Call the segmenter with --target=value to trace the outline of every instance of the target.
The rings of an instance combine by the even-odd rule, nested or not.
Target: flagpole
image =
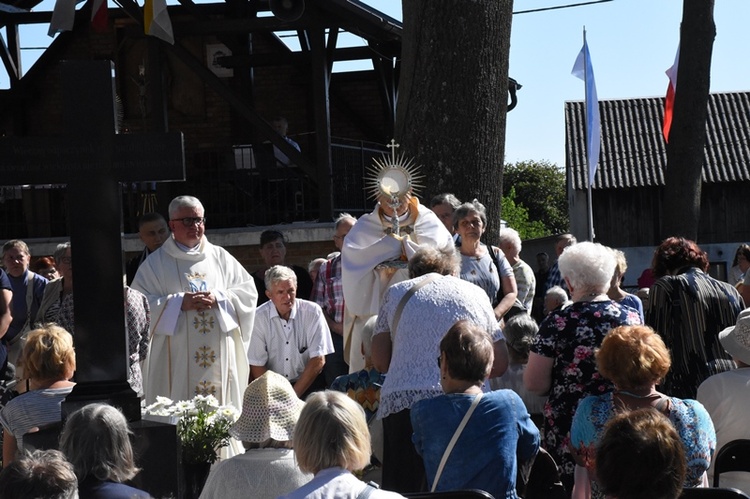
[[[587,163],[586,167],[587,189],[587,211],[588,233],[588,240],[594,242],[593,216],[592,199],[592,186],[593,180],[591,177],[591,166],[589,163],[589,152],[588,150],[590,145],[588,140],[586,140],[586,153]],[[589,93],[588,70],[584,70],[584,77],[585,95],[584,108],[587,110],[590,96]],[[584,68],[588,68],[589,63],[588,58],[588,50],[584,50]],[[588,113],[585,113],[586,117],[585,123],[586,125],[586,134],[588,139],[588,129],[594,124],[588,123]],[[584,25],[583,30],[583,39],[584,47],[586,47],[586,31]]]

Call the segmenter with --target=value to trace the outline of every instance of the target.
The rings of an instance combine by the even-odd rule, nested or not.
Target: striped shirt
[[[0,425],[15,437],[19,454],[23,449],[23,435],[27,433],[32,429],[61,421],[61,403],[72,390],[73,386],[50,389],[33,390],[22,394],[9,401],[0,413]]]
[[[660,335],[671,352],[672,365],[660,390],[674,397],[695,399],[698,387],[702,381],[714,374],[734,368],[730,356],[726,353],[718,340],[719,331],[736,324],[737,317],[744,306],[742,298],[734,287],[709,276],[696,267],[691,267],[682,274],[665,276],[657,280],[650,289],[648,310],[645,321]]]

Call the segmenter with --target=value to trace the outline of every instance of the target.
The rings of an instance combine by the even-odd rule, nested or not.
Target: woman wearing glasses
[[[70,332],[74,331],[73,310],[73,280],[71,246],[69,241],[58,245],[53,255],[55,263],[61,278],[50,282],[45,288],[41,303],[35,319],[39,323],[55,323]]]
[[[49,324],[53,323],[62,327],[75,337],[74,303],[72,258],[70,241],[59,245],[54,253],[55,262],[62,278],[47,283],[39,310],[36,316],[37,328],[42,324]],[[148,301],[143,294],[129,287],[124,287],[124,301],[126,317],[126,328],[129,344],[129,371],[128,380],[132,388],[137,394],[142,395],[143,391],[142,382],[142,373],[140,363],[145,360],[148,349],[150,314]],[[21,357],[19,363],[24,362]],[[25,388],[21,386],[19,392]]]
[[[460,243],[458,247],[461,257],[461,267],[460,278],[473,283],[482,288],[487,294],[491,302],[498,322],[515,303],[518,291],[513,269],[507,261],[504,254],[499,248],[489,247],[480,241],[487,226],[487,220],[485,208],[480,202],[476,200],[465,203],[458,207],[453,214],[453,221],[456,232],[460,237]]]

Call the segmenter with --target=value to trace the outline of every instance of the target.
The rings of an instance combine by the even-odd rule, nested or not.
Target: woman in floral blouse
[[[670,354],[661,338],[649,326],[623,326],[614,329],[606,336],[596,356],[597,366],[601,374],[614,383],[615,391],[583,399],[576,410],[571,429],[571,443],[578,465],[586,469],[576,469],[575,490],[574,495],[575,499],[603,498],[604,494],[595,480],[596,472],[594,456],[606,423],[617,414],[648,407],[654,408],[668,417],[684,446],[687,465],[687,473],[684,479],[684,487],[690,488],[708,485],[706,473],[716,446],[716,438],[713,424],[707,410],[698,401],[667,396],[657,391],[656,386],[667,373],[671,364]]]
[[[606,295],[615,267],[615,260],[611,250],[597,243],[585,242],[567,247],[558,260],[559,269],[574,302],[562,310],[551,312],[541,324],[539,332],[532,347],[524,377],[524,383],[527,389],[540,395],[549,395],[543,412],[544,418],[542,446],[551,454],[560,468],[561,477],[568,490],[572,489],[575,464],[569,450],[569,433],[574,413],[581,399],[589,395],[598,395],[612,390],[612,385],[596,369],[594,353],[610,330],[621,325],[640,324],[640,318],[637,311],[610,300]]]

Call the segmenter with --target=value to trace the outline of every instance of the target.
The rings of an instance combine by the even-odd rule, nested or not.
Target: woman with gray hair
[[[107,404],[96,403],[87,405],[71,414],[67,419],[60,438],[60,448],[74,467],[79,485],[79,495],[80,499],[143,498],[152,497],[146,492],[122,483],[133,478],[140,470],[136,467],[127,420],[119,410]]]
[[[613,301],[606,295],[615,267],[615,258],[610,249],[598,243],[584,242],[566,248],[558,260],[560,272],[571,293],[573,303],[564,309],[552,311],[543,321],[537,336],[530,349],[529,359],[524,375],[524,384],[527,389],[539,395],[549,395],[544,410],[543,445],[554,458],[561,470],[561,477],[568,490],[572,490],[573,476],[575,465],[568,447],[569,435],[573,415],[580,400],[589,395],[597,395],[613,389],[612,385],[597,371],[594,353],[610,330],[617,326],[640,324],[640,318],[637,311]]]
[[[513,271],[517,286],[517,300],[526,307],[527,314],[530,314],[533,306],[536,284],[536,278],[533,269],[524,261],[519,256],[522,249],[522,242],[518,232],[514,229],[506,227],[500,230],[498,244],[506,258]]]
[[[62,278],[51,282],[45,287],[42,299],[36,317],[37,323],[56,323],[68,331],[74,331],[73,308],[73,278],[71,245],[69,241],[57,245],[56,249],[53,254],[56,266]]]
[[[487,226],[487,220],[485,208],[480,202],[476,200],[465,203],[458,207],[453,215],[454,228],[461,239],[459,249],[461,260],[461,267],[460,278],[481,287],[489,297],[494,310],[495,316],[498,321],[511,309],[516,302],[518,290],[513,270],[502,251],[495,247],[489,247],[480,241]]]

